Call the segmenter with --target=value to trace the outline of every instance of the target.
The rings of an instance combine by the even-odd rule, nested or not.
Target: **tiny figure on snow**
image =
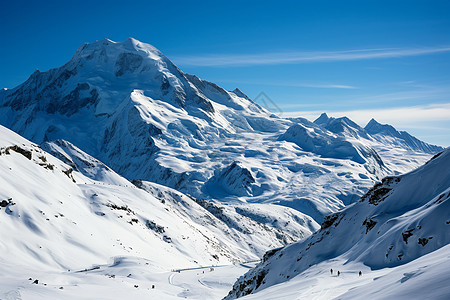
[[[331,274],[332,276],[333,274],[333,269],[330,270]]]
[[[362,271],[359,271],[359,276],[362,276]]]
[[[340,275],[340,271],[338,271],[337,274],[338,278]]]

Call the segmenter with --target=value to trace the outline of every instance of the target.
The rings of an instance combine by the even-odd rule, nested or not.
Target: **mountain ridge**
[[[443,150],[444,148],[426,143],[409,134],[408,132],[404,131],[398,131],[391,125],[378,123],[373,117],[364,128],[365,130],[379,140],[386,142],[386,137],[395,138],[390,142],[403,145],[405,147],[409,147],[410,149],[417,150],[429,153],[435,153]]]

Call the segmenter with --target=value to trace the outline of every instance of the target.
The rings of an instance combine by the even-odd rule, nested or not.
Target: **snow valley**
[[[297,286],[309,286],[302,295],[352,298],[371,293],[375,297],[397,297],[407,290],[411,293],[428,293],[414,282],[426,280],[437,298],[450,296],[450,290],[442,281],[448,263],[450,166],[448,149],[428,144],[373,119],[363,128],[346,117],[336,118],[323,114],[313,122],[300,118],[279,118],[253,101],[238,89],[230,91],[182,71],[153,46],[130,38],[120,44],[107,39],[81,46],[70,61],[60,67],[43,72],[37,71],[17,88],[0,90],[0,217],[1,247],[0,272],[4,274],[0,287],[0,298],[13,299],[111,299],[124,297],[174,299],[178,298],[213,299],[244,297],[296,299],[300,293]],[[343,275],[329,286],[324,286],[330,268],[340,268]],[[363,270],[364,276],[346,279],[345,273]]]

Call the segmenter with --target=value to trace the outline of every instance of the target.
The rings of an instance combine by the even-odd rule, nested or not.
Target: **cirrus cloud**
[[[404,48],[358,49],[360,50],[328,51],[294,52],[280,52],[256,54],[226,54],[222,55],[212,54],[197,56],[173,56],[172,58],[177,64],[187,66],[201,66],[205,67],[218,66],[241,66],[285,64],[322,62],[345,61],[374,59],[402,57],[424,55],[450,52],[450,46],[443,47]]]

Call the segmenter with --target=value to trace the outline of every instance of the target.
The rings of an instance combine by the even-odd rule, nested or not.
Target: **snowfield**
[[[109,264],[97,266],[95,268],[63,272],[48,270],[43,271],[7,264],[0,264],[2,270],[8,270],[2,277],[2,283],[0,287],[0,295],[1,299],[120,299],[131,297],[137,299],[220,299],[226,295],[237,277],[254,265],[253,263],[220,266],[211,269],[211,267],[183,270],[179,272],[158,272],[149,267],[146,260],[134,257],[118,257]],[[32,283],[37,279],[37,284]]]

